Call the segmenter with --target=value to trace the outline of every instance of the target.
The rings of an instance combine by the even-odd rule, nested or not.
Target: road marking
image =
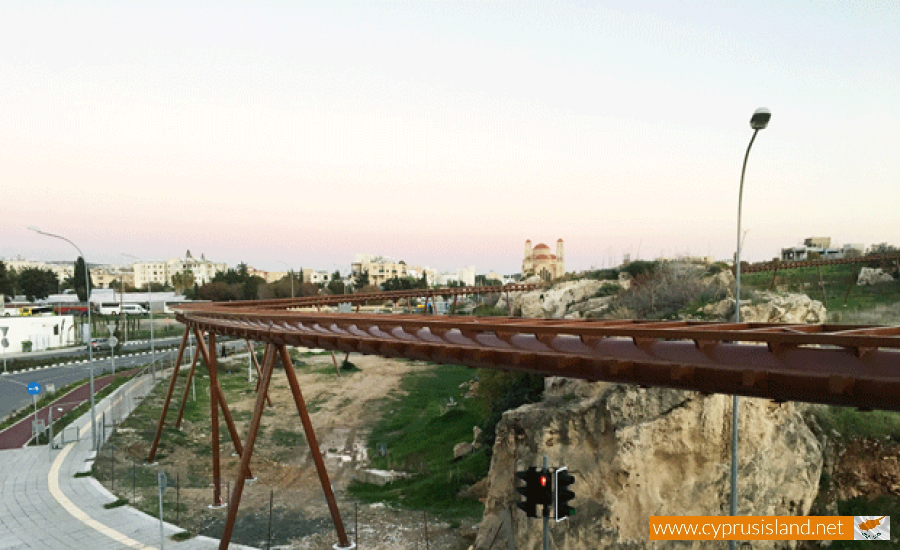
[[[76,443],[69,443],[59,454],[53,463],[48,476],[49,491],[65,510],[77,520],[119,543],[129,547],[144,550],[155,550],[154,547],[145,545],[95,520],[79,508],[63,494],[59,486],[59,470],[64,459]]]

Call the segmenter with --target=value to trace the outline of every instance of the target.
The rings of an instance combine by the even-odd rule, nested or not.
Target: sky
[[[74,247],[26,230],[29,225],[69,238],[94,262],[128,263],[122,252],[150,260],[192,255],[270,270],[306,267],[345,271],[356,253],[378,254],[447,271],[474,264],[477,271],[519,272],[526,239],[549,244],[565,239],[567,271],[618,265],[626,252],[634,258],[699,254],[731,259],[736,247],[738,195],[742,162],[752,134],[748,119],[759,106],[772,110],[771,123],[756,138],[749,157],[743,195],[744,260],[765,261],[810,236],[831,236],[833,244],[900,242],[900,100],[900,1],[847,1],[517,2],[510,1],[318,2],[52,2],[6,0],[0,11],[0,256],[48,260],[75,259]]]

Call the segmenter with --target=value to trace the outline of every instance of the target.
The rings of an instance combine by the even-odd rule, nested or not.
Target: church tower
[[[556,246],[557,250],[556,257],[557,255],[557,268],[556,272],[558,277],[565,274],[564,261],[564,244],[562,239],[558,239]]]

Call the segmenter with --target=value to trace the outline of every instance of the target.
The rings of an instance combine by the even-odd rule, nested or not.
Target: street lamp
[[[154,369],[155,358],[154,329],[152,311],[152,294],[150,281],[148,276],[147,282],[148,298],[148,312],[150,327],[151,358],[151,372],[155,372]],[[138,261],[142,261],[141,259],[133,255],[125,253],[121,253],[122,255]]]
[[[736,286],[736,305],[735,322],[740,324],[741,260],[741,254],[742,242],[741,227],[742,197],[746,167],[750,151],[759,130],[766,128],[771,116],[770,110],[766,108],[759,108],[753,114],[750,121],[751,127],[754,131],[746,151],[741,174],[738,209],[737,226],[737,248],[735,262]],[[733,399],[732,454],[731,461],[731,490],[730,515],[737,516],[737,490],[738,414],[738,397],[734,394]],[[735,541],[730,541],[729,548],[735,549]]]
[[[91,428],[92,450],[97,451],[96,423],[95,404],[94,377],[94,369],[92,349],[91,328],[91,314],[90,291],[89,270],[87,261],[81,249],[70,240],[59,235],[45,232],[34,226],[28,226],[28,229],[42,235],[62,240],[72,245],[78,252],[84,262],[84,266],[86,290],[86,297],[88,318],[87,339],[86,337],[89,357],[90,375],[90,396],[91,418]]]
[[[290,269],[289,274],[291,285],[291,297],[294,298],[294,286],[293,271],[292,267],[285,262],[278,260],[278,262],[283,264]]]

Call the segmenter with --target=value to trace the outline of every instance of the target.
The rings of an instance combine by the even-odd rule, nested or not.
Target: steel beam
[[[290,357],[285,346],[282,345],[278,347],[294,400],[301,418],[307,440],[325,496],[334,525],[340,546],[344,548],[350,547],[349,540],[346,534],[337,504],[333,493],[328,475],[315,434]]]
[[[183,396],[177,419],[175,425],[176,428],[180,428],[183,417],[184,410],[185,410],[187,401],[196,367],[199,358],[200,348],[198,345],[194,350],[191,366],[183,394]]]
[[[164,402],[162,412],[159,420],[155,437],[150,449],[147,461],[149,463],[153,463],[157,452],[170,401],[173,393],[182,359],[187,343],[190,327],[186,326],[173,369],[170,382]]]
[[[245,481],[249,476],[249,465],[253,452],[262,416],[265,406],[265,396],[268,390],[273,370],[275,354],[267,350],[263,364],[261,380],[262,380],[261,389],[258,393],[252,417],[244,447],[247,452],[241,456],[241,460],[232,492],[227,516],[219,546],[220,550],[227,550],[233,531]],[[268,344],[266,348],[273,348],[273,344]]]

